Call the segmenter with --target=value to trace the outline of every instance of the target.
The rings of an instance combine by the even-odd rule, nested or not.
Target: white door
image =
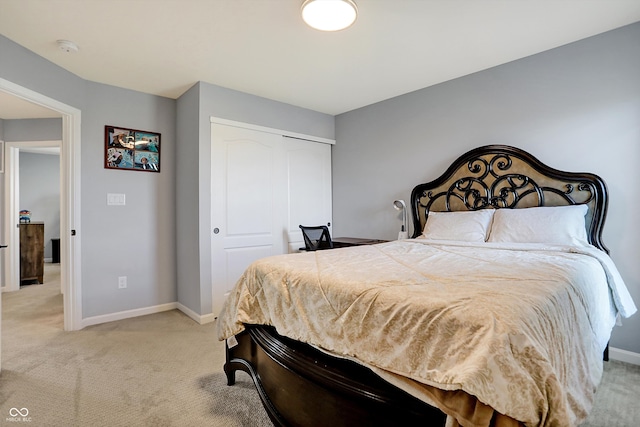
[[[218,315],[225,298],[225,294],[230,290],[246,268],[256,259],[284,252],[283,218],[286,212],[286,193],[282,190],[286,175],[285,171],[282,139],[282,135],[212,123],[212,268],[213,314]]]
[[[289,137],[283,138],[286,155],[288,205],[287,220],[287,240],[289,252],[297,252],[304,244],[299,225],[315,226],[322,225],[328,225],[331,232],[332,208],[331,163],[331,145]]]

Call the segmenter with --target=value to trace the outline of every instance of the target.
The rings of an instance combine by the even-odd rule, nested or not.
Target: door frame
[[[4,79],[0,78],[0,90],[20,98],[60,113],[62,118],[62,137],[60,155],[60,206],[61,228],[60,243],[61,265],[61,279],[64,289],[63,301],[64,311],[64,331],[80,330],[82,326],[81,270],[81,240],[77,235],[80,230],[81,207],[80,198],[81,110],[58,101]],[[11,216],[8,210],[11,203],[7,203],[7,188],[10,180],[6,174],[5,179],[5,208],[4,217],[8,220]],[[9,242],[12,250],[4,252],[5,267],[9,266],[9,254],[17,247],[15,242]],[[5,237],[9,239],[12,233],[7,232],[8,228],[16,226],[5,221]],[[5,154],[9,153],[6,141],[5,143]],[[5,271],[5,283],[9,283],[6,276]]]

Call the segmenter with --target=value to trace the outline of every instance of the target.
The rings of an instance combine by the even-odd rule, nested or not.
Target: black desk
[[[332,239],[334,249],[335,248],[354,246],[370,245],[388,242],[387,240],[383,240],[364,238],[341,237],[337,237]]]

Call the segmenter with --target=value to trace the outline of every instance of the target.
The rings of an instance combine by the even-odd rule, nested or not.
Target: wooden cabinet
[[[41,284],[43,283],[44,267],[44,223],[20,223],[20,279],[21,283],[36,280]]]

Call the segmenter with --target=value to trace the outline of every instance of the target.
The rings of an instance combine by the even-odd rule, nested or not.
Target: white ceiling
[[[0,91],[0,119],[10,120],[11,119],[38,118],[47,118],[62,117],[59,113],[48,109],[4,92]]]
[[[334,115],[511,61],[635,22],[640,21],[640,0],[358,0],[359,18],[351,28],[337,33],[324,33],[307,27],[300,18],[300,0],[0,0],[0,29],[3,35],[84,79],[176,99],[198,80]],[[80,47],[76,54],[68,54],[57,48],[57,39],[71,40]],[[9,102],[0,98],[0,107]]]

